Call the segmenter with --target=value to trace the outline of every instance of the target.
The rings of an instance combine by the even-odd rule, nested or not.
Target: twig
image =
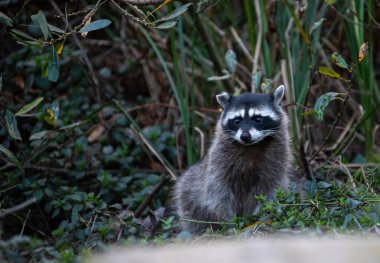
[[[365,166],[361,166],[360,168],[362,175],[363,178],[366,186],[367,186],[367,190],[368,190],[373,194],[375,194],[375,192],[373,188],[371,186],[365,174],[364,167]]]
[[[61,174],[67,174],[71,173],[84,172],[88,175],[95,174],[97,173],[97,170],[80,171],[74,170],[70,170],[65,168],[53,167],[37,165],[32,165],[24,164],[23,167],[24,169],[28,170],[43,171],[56,173]],[[17,166],[12,163],[8,163],[2,167],[0,167],[0,171],[15,167]],[[2,192],[4,191],[0,191],[0,193]]]
[[[342,163],[340,159],[339,161],[339,165],[341,169],[348,177],[351,185],[354,190],[356,191],[357,188],[355,182],[351,173],[347,167],[347,166]]]
[[[259,56],[261,52],[262,34],[263,34],[262,29],[262,24],[260,10],[259,1],[257,0],[255,0],[254,4],[255,8],[256,15],[257,19],[258,27],[259,32],[258,33],[256,45],[255,50],[254,58],[252,62],[253,63],[252,74],[252,75],[256,73],[257,72]],[[252,85],[252,92],[255,92],[255,90],[253,90],[255,87],[256,86]]]
[[[200,141],[201,139],[200,145],[201,143],[200,148],[200,158],[203,158],[205,151],[205,136],[201,129],[198,127],[196,125],[194,129],[200,134]]]
[[[34,197],[30,199],[11,208],[7,209],[0,213],[0,218],[2,218],[9,214],[10,214],[23,209],[33,204],[38,200]]]
[[[327,151],[331,151],[335,150],[349,132],[355,120],[358,116],[360,113],[359,120],[363,115],[364,113],[361,107],[359,105],[358,110],[356,110],[352,116],[337,140],[336,141],[331,147],[326,148]]]
[[[374,113],[376,113],[380,108],[380,103],[377,103],[370,111],[366,112],[359,118],[358,122],[354,125],[350,131],[350,132],[346,137],[340,144],[335,151],[334,150],[333,156],[336,156],[341,153],[345,152],[348,147],[354,139],[356,134],[356,132],[367,119],[372,117]]]
[[[141,129],[135,121],[130,115],[120,104],[117,100],[113,101],[117,109],[121,111],[122,113],[131,123],[130,127],[135,130],[138,131],[138,134],[140,138],[143,142],[150,150],[166,169],[171,176],[174,181],[177,179],[177,174],[176,170],[175,170],[167,159],[155,149],[151,143],[142,132]]]
[[[63,17],[63,13],[60,9],[58,5],[53,0],[49,0],[49,1],[54,8],[59,14],[61,16],[67,27],[71,32],[78,32],[85,24],[89,18],[93,15],[94,15],[97,10],[99,6],[106,2],[99,0],[98,0],[96,4],[93,9],[91,9],[87,15],[86,15],[81,24],[77,25],[74,29],[71,26]],[[88,57],[86,52],[82,44],[79,40],[75,33],[73,35],[74,41],[79,48],[82,52],[84,60],[89,69],[90,72],[92,76],[92,78],[96,85],[98,85],[99,81],[96,76],[91,62]],[[99,93],[98,95],[99,99],[101,97]]]
[[[238,44],[242,50],[243,52],[250,61],[253,61],[253,57],[252,56],[248,50],[244,43],[237,32],[236,32],[235,28],[231,27],[230,28],[231,33],[235,40]]]
[[[22,236],[23,235],[27,220],[28,220],[31,210],[30,208],[28,212],[28,213],[25,220],[24,220],[23,224],[22,229],[19,235]]]
[[[87,248],[87,244],[89,239],[90,239],[90,237],[93,232],[95,225],[96,222],[98,217],[98,213],[96,213],[93,220],[90,231],[90,233],[89,233],[85,243],[83,247],[83,250]]]
[[[114,6],[120,10],[124,16],[125,16],[136,22],[140,23],[146,26],[154,24],[155,23],[148,22],[144,20],[139,19],[139,18],[134,16],[131,14],[125,9],[124,9],[113,0],[110,0],[110,2],[112,2]]]
[[[0,167],[0,171],[7,170],[8,168],[12,168],[17,166],[9,162],[4,165],[5,166]],[[0,158],[0,159],[4,159],[2,158]]]
[[[340,120],[346,105],[348,100],[350,97],[351,91],[353,84],[353,78],[354,74],[353,69],[352,67],[350,70],[350,78],[349,82],[348,91],[344,100],[341,108],[339,113],[338,114],[337,118],[334,123],[333,126],[319,148],[313,155],[310,159],[309,161],[312,161],[320,152],[324,147],[327,142],[330,138],[333,132],[337,126]]]
[[[0,190],[0,194],[10,190],[19,186],[21,184],[17,184],[15,185],[14,185],[10,187],[6,188],[8,189]]]
[[[164,176],[161,180],[154,188],[152,192],[147,196],[145,198],[138,208],[136,210],[134,213],[134,217],[136,218],[140,217],[143,212],[147,206],[151,203],[154,198],[158,193],[164,184],[168,181],[169,181],[169,177],[168,176]]]

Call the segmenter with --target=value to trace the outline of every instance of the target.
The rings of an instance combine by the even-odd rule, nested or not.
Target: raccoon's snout
[[[251,136],[249,132],[243,132],[240,137],[241,140],[245,143],[250,143],[251,141]]]

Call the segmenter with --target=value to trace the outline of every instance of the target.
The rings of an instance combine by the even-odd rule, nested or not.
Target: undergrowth
[[[222,235],[252,237],[287,233],[296,234],[308,232],[329,233],[365,232],[379,234],[380,175],[379,120],[380,98],[376,68],[379,58],[377,32],[380,18],[374,1],[248,1],[167,1],[161,6],[137,6],[118,1],[71,1],[67,4],[59,1],[8,1],[1,4],[0,23],[0,226],[0,261],[17,262],[33,262],[46,261],[75,262],[89,254],[105,250],[112,244],[163,244],[196,237],[178,229],[179,218],[174,214],[170,191],[177,177],[190,165],[204,156],[220,111],[216,108],[215,95],[223,90],[238,94],[251,91],[268,92],[277,84],[285,84],[287,91],[284,106],[291,118],[293,146],[300,174],[306,181],[302,187],[293,187],[288,191],[278,191],[275,200],[266,200],[265,196],[255,197],[262,207],[258,214],[235,218],[229,222],[215,222],[220,228],[207,231],[213,237]]]

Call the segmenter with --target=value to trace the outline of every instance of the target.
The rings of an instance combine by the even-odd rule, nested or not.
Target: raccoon
[[[222,221],[227,221],[234,217],[258,212],[259,206],[256,202],[254,196],[263,194],[270,199],[275,198],[275,190],[281,188],[287,190],[292,170],[293,159],[291,149],[291,142],[288,131],[288,118],[281,106],[281,102],[284,95],[284,86],[280,85],[273,93],[268,94],[246,93],[239,96],[234,96],[225,92],[215,97],[222,108],[222,112],[215,129],[215,135],[208,152],[202,160],[188,169],[177,181],[174,191],[174,199],[178,215],[189,220],[181,220],[182,229],[194,233],[201,233],[207,228],[217,226],[212,224],[195,222],[193,221],[205,221],[209,222]]]

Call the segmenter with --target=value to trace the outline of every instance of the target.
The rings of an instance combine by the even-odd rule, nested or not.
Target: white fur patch
[[[249,117],[253,117],[255,114],[255,109],[251,109],[253,108],[249,109],[248,113],[249,115]]]
[[[263,139],[264,138],[264,134],[260,131],[256,130],[255,128],[251,128],[249,131],[250,135],[251,135],[252,141],[257,142]]]
[[[256,115],[256,116],[269,117],[274,120],[278,120],[279,118],[279,116],[268,107],[261,107],[259,108],[252,108],[248,110],[249,117],[252,117]]]
[[[224,118],[223,120],[223,124],[226,125],[229,119],[230,120],[240,116],[242,118],[244,118],[245,112],[245,110],[244,109],[240,109],[238,110],[234,110],[227,112],[227,113]]]
[[[241,142],[240,136],[241,138],[242,131],[240,128],[234,136],[234,139],[240,142]]]

